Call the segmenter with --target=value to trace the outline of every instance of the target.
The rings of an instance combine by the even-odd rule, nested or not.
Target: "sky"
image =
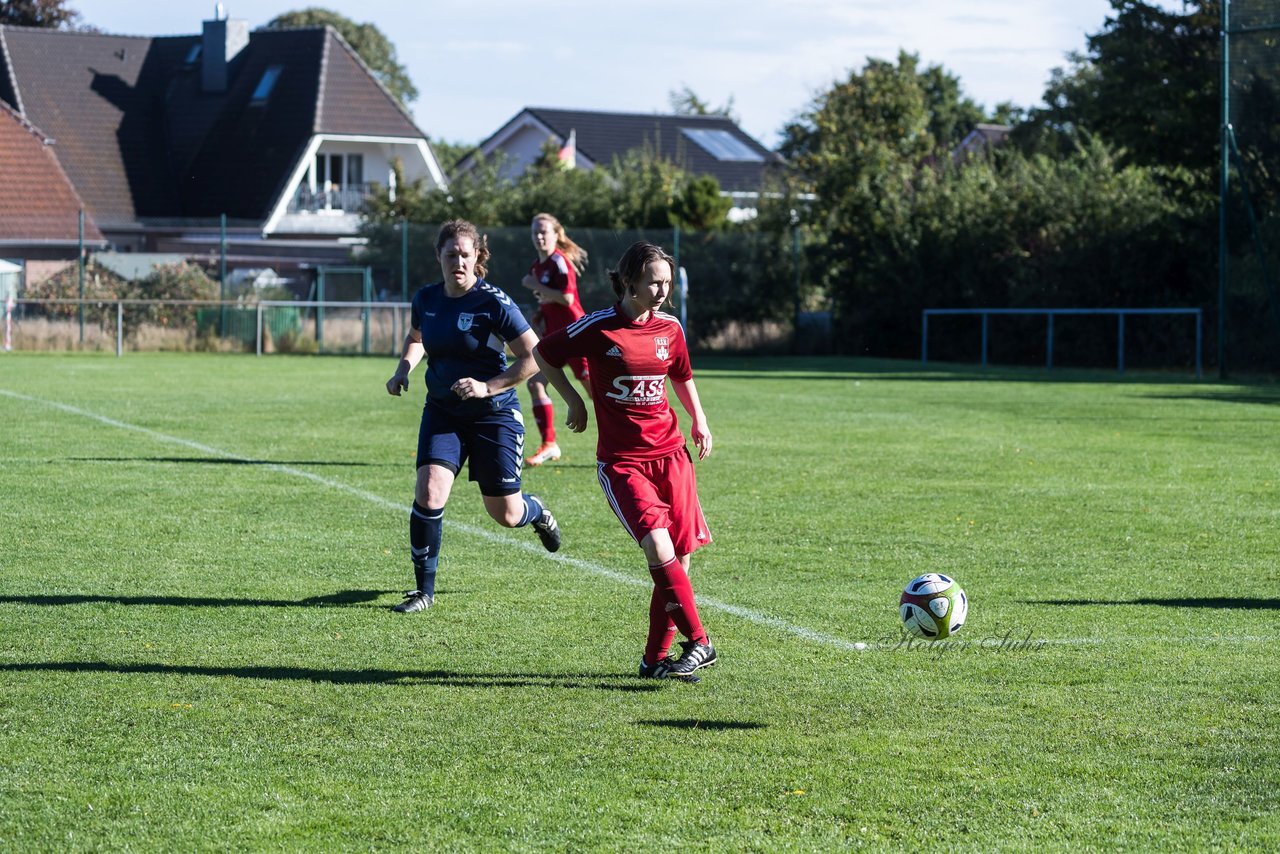
[[[987,109],[1006,101],[1025,108],[1039,104],[1052,69],[1068,65],[1067,53],[1085,51],[1087,35],[1100,31],[1111,9],[1108,0],[647,0],[642,4],[604,0],[492,0],[479,4],[429,0],[224,0],[228,17],[245,19],[255,29],[283,12],[318,6],[378,27],[394,44],[398,59],[421,94],[410,106],[417,124],[430,138],[465,144],[481,142],[527,106],[640,113],[670,112],[670,93],[687,87],[712,108],[730,104],[743,129],[770,148],[777,146],[783,126],[805,110],[815,95],[864,66],[868,57],[895,61],[900,49],[918,54],[923,66],[940,64],[960,80],[963,93]],[[107,33],[135,35],[195,34],[215,12],[214,0],[66,0],[85,22]],[[1182,0],[1162,0],[1155,5],[1179,11]]]

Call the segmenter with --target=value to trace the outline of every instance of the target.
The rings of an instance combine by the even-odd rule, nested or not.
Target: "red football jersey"
[[[545,322],[545,330],[549,332],[566,327],[585,314],[582,308],[576,281],[576,271],[560,251],[556,249],[546,260],[535,262],[530,269],[530,274],[544,287],[563,292],[573,297],[573,305],[566,306],[551,302],[539,303],[539,310]]]
[[[538,351],[551,366],[563,367],[570,358],[580,356],[587,358],[598,434],[597,455],[600,461],[649,460],[665,457],[686,444],[674,411],[667,401],[665,378],[683,382],[693,378],[684,332],[675,316],[653,311],[644,322],[631,321],[616,303],[613,307],[589,314],[565,329],[547,335],[537,346]]]

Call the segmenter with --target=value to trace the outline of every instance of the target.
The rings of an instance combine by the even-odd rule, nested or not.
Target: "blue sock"
[[[442,537],[443,508],[434,510],[423,508],[415,500],[410,515],[410,533],[411,555],[414,567],[417,589],[424,594],[434,597],[435,580]]]
[[[524,516],[514,527],[518,528],[523,527],[539,519],[545,510],[540,502],[541,501],[526,493],[521,495],[524,505]]]

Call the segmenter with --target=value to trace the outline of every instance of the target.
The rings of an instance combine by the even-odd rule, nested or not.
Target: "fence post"
[[[219,336],[225,338],[227,325],[226,288],[227,280],[226,265],[226,214],[222,213],[220,217],[220,238],[219,247],[220,259],[219,268],[220,290],[220,313]]]
[[[315,318],[317,348],[317,352],[323,354],[323,319],[324,309],[323,304],[325,297],[325,271],[323,267],[317,269],[317,300]]]
[[[1230,88],[1229,35],[1229,0],[1221,2],[1221,60],[1220,141],[1219,210],[1218,355],[1219,379],[1227,379],[1226,341],[1227,281],[1227,206],[1229,187],[1229,144],[1230,122],[1229,99]]]
[[[370,306],[372,299],[372,284],[371,267],[365,266],[363,276],[362,298],[365,304],[361,308],[363,330],[362,341],[362,354],[368,356],[370,351],[370,317],[371,313]]]
[[[1125,313],[1121,310],[1118,314],[1118,373],[1123,376],[1124,370],[1125,327]]]
[[[263,307],[261,301],[258,301],[256,308],[256,355],[261,357],[263,348],[262,344],[263,332]]]
[[[1051,310],[1047,314],[1047,320],[1046,363],[1046,370],[1052,370],[1053,364],[1054,330],[1054,323],[1055,315]]]
[[[678,225],[673,225],[673,248],[672,255],[674,262],[674,268],[672,271],[673,277],[678,277],[680,268],[680,229]],[[681,309],[683,314],[684,308],[682,303]],[[687,329],[686,331],[686,339],[688,339]]]
[[[981,313],[981,367],[986,370],[988,362],[988,320],[989,316],[987,312]]]
[[[922,332],[921,355],[921,362],[922,366],[927,365],[928,357],[928,325],[929,317],[928,310],[922,311]]]
[[[402,297],[402,301],[407,302],[408,300],[409,281],[408,270],[408,223],[407,218],[402,217],[400,222],[401,234]]]
[[[122,356],[123,326],[123,300],[117,300],[116,349],[116,354],[118,358]]]
[[[1196,309],[1196,339],[1195,350],[1196,376],[1197,380],[1202,379],[1202,313],[1200,309]]]
[[[799,352],[801,317],[803,307],[800,256],[800,234],[798,224],[798,214],[793,208],[790,212],[790,219],[792,234],[792,252],[794,303],[793,334],[793,352]]]
[[[78,264],[79,296],[80,302],[78,307],[80,334],[80,344],[84,345],[85,335],[85,311],[84,307],[85,291],[85,252],[84,231],[85,213],[81,207],[78,218]]]

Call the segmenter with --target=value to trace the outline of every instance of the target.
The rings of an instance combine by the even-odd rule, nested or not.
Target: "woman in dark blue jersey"
[[[435,245],[444,281],[420,288],[413,298],[411,324],[397,369],[385,386],[394,397],[409,388],[409,373],[426,356],[426,399],[419,434],[415,496],[410,518],[410,543],[417,587],[393,610],[409,614],[432,607],[442,531],[443,512],[458,472],[468,462],[469,478],[478,484],[487,512],[505,528],[532,525],[547,551],[557,551],[561,536],[556,521],[540,498],[520,491],[524,428],[516,387],[537,370],[531,353],[538,339],[518,308],[504,292],[483,279],[489,253],[485,237],[469,222],[455,219],[441,226]],[[509,346],[516,359],[508,365],[505,350]]]

